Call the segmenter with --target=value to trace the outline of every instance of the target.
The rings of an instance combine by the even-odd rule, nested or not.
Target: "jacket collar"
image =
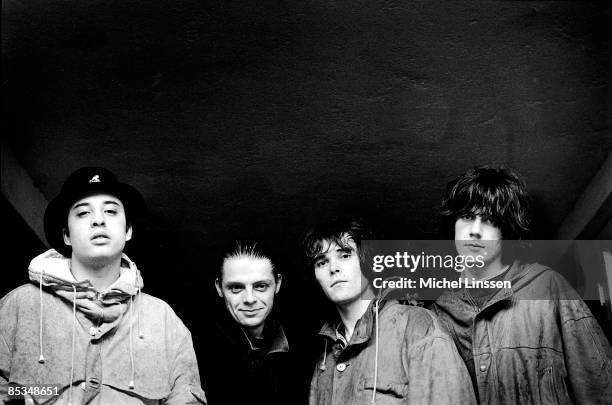
[[[374,326],[375,312],[376,310],[375,305],[376,300],[374,298],[370,303],[363,316],[358,320],[348,345],[355,345],[367,342],[371,337]],[[322,327],[318,334],[333,341],[337,341],[337,337],[336,333],[341,322],[336,312],[333,320],[326,322]],[[378,306],[379,310],[379,316],[386,308],[387,300],[381,299]]]
[[[74,277],[70,269],[71,263],[71,259],[65,257],[53,249],[51,249],[34,258],[31,262],[28,270],[30,281],[37,284],[42,283],[42,286],[50,288],[55,291],[72,291],[75,286],[77,292],[91,292],[96,298],[105,303],[121,302],[131,296],[135,296],[143,287],[143,281],[139,271],[134,263],[123,253],[121,259],[120,276],[113,284],[100,291],[96,290],[89,280],[78,281]]]
[[[230,315],[224,306],[218,310],[223,313],[217,320],[217,326],[228,339],[244,347],[245,345],[250,350],[254,350],[258,349],[253,344],[245,332]],[[270,343],[265,355],[278,352],[289,352],[289,346],[288,340],[280,322],[271,313],[265,321],[264,330],[264,335]]]

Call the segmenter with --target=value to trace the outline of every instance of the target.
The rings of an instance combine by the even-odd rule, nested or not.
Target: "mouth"
[[[470,243],[465,243],[464,246],[474,248],[484,248],[485,246],[483,244],[475,242],[468,242]]]
[[[247,315],[254,315],[258,313],[261,309],[241,309],[240,312],[242,312]]]
[[[98,234],[94,234],[90,239],[92,241],[99,241],[108,240],[111,238],[105,233],[96,233]]]
[[[330,288],[332,288],[342,283],[346,283],[348,281],[342,280],[336,280],[338,281],[334,281],[330,286]]]

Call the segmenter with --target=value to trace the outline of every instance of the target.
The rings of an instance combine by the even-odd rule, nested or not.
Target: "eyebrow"
[[[326,253],[320,253],[316,255],[313,259],[313,261],[317,261],[326,257]]]
[[[245,283],[241,282],[235,281],[226,281],[228,282],[224,282],[224,285],[228,287],[241,286],[239,287],[245,286]],[[270,284],[274,281],[272,279],[266,278],[267,279],[262,279],[254,281],[251,283],[246,283],[247,284],[251,284],[256,285],[254,284],[265,283]]]
[[[244,283],[238,282],[233,282],[229,281],[231,282],[225,282],[224,285],[229,288],[234,287],[243,287],[244,285]]]
[[[343,253],[351,253],[355,252],[355,249],[350,246],[345,247],[339,246],[333,251]],[[324,259],[328,253],[332,253],[329,250],[328,251],[317,254],[313,259],[315,262],[321,259]]]
[[[71,209],[72,210],[81,207],[86,207],[91,205],[90,203],[86,202],[81,202],[83,203],[78,203],[74,205]],[[120,205],[117,201],[111,200],[107,200],[109,201],[105,201],[102,203],[106,205],[109,204],[117,206],[121,206]]]
[[[85,207],[91,205],[88,203],[77,203],[79,204],[75,204],[71,209],[71,210],[81,207]]]

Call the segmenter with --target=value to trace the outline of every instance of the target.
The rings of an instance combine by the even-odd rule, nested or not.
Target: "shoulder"
[[[183,322],[170,305],[162,299],[156,297],[145,293],[138,294],[137,300],[139,300],[138,304],[142,310],[141,314],[157,323],[161,322],[169,326],[173,326],[187,330]]]
[[[151,307],[158,310],[169,311],[173,312],[173,311],[169,304],[164,301],[164,300],[143,292],[138,295],[143,304],[147,305],[147,308]]]
[[[455,292],[451,290],[445,290],[436,300],[431,306],[434,313],[438,313],[439,309],[450,305],[454,305],[458,300]]]
[[[0,310],[11,306],[20,305],[26,304],[33,301],[34,298],[38,299],[40,293],[39,288],[33,284],[30,283],[19,286],[10,292],[0,299]],[[45,289],[41,292],[44,294],[49,294]]]
[[[558,272],[550,268],[537,263],[523,264],[521,279],[515,284],[517,292],[522,289],[529,294],[531,299],[579,299],[578,294],[565,277]]]
[[[391,301],[386,305],[390,306],[385,310],[385,318],[389,319],[394,324],[405,325],[404,335],[407,340],[412,341],[416,341],[428,337],[439,336],[441,333],[437,319],[433,312],[427,309],[420,307],[401,303],[397,301]]]

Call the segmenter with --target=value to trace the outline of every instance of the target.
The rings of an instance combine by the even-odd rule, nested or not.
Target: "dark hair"
[[[527,239],[531,232],[530,207],[530,200],[526,191],[526,187],[516,172],[505,168],[495,168],[488,166],[481,166],[472,168],[448,184],[445,196],[440,211],[443,231],[449,235],[454,231],[454,225],[457,219],[465,215],[480,215],[487,218],[497,227],[501,230],[502,238],[508,240],[517,239]]]
[[[278,275],[278,272],[272,259],[273,255],[266,245],[258,241],[240,240],[236,240],[226,249],[222,259],[221,264],[218,269],[217,277],[221,282],[223,275],[223,268],[226,262],[231,259],[244,257],[256,260],[267,260],[270,264],[274,278],[276,279]]]
[[[347,237],[351,239],[355,244],[361,261],[365,263],[366,257],[366,251],[362,247],[362,241],[373,238],[371,232],[361,221],[353,219],[335,219],[335,220],[317,225],[309,230],[306,234],[303,240],[303,245],[309,266],[313,264],[316,257],[322,253],[325,246],[324,242],[332,242],[343,248],[347,247]]]

